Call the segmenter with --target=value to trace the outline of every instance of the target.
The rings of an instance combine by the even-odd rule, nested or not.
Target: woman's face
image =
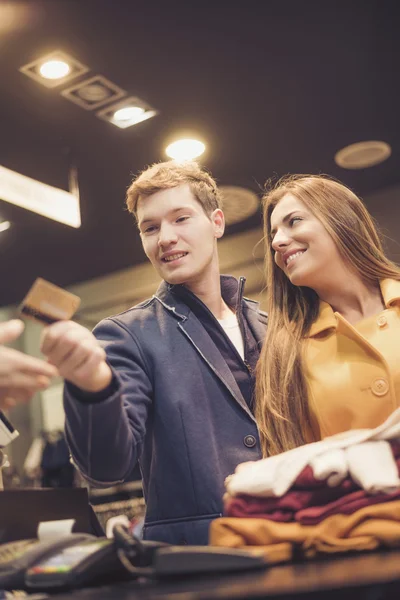
[[[282,269],[293,285],[310,287],[318,292],[329,280],[330,284],[343,268],[343,260],[335,243],[320,220],[308,209],[304,203],[289,192],[278,203],[271,214],[271,246],[275,253],[275,261],[278,267]]]

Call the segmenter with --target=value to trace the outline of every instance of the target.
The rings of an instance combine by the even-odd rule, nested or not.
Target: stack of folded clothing
[[[379,547],[400,547],[400,409],[398,409],[377,429],[350,431],[257,462],[240,464],[235,473],[227,478],[224,502],[225,516],[212,522],[210,530],[210,545],[262,549],[268,562],[282,562],[298,557],[312,557],[322,554],[375,549]]]

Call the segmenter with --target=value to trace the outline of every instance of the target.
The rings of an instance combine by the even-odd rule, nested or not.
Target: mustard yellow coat
[[[349,429],[374,428],[383,422],[400,404],[400,282],[388,279],[380,281],[382,295],[386,308],[378,314],[351,325],[338,313],[333,311],[330,305],[321,301],[318,319],[312,325],[305,347],[306,366],[309,385],[310,410],[316,439],[323,438]]]

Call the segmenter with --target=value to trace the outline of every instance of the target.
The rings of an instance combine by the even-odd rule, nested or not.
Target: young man
[[[172,161],[153,165],[132,182],[127,195],[127,207],[136,217],[145,253],[164,281],[152,298],[119,315],[104,320],[94,329],[94,336],[76,323],[60,322],[45,329],[42,350],[67,381],[65,393],[66,433],[75,462],[87,479],[95,485],[111,485],[125,480],[139,460],[147,507],[144,537],[178,544],[206,544],[209,522],[221,514],[224,478],[241,462],[255,460],[261,457],[257,428],[252,409],[254,370],[265,331],[266,316],[258,311],[258,304],[243,298],[243,281],[219,274],[217,240],[224,234],[224,216],[220,206],[220,196],[215,181],[194,162],[176,163]]]

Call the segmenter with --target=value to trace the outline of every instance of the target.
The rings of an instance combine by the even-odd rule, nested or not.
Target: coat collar
[[[338,323],[336,315],[331,306],[327,303],[323,301],[320,301],[318,317],[311,327],[308,337],[313,337],[326,330],[332,329],[337,329]],[[380,281],[381,292],[386,308],[389,308],[395,305],[400,305],[400,281],[389,279],[384,279]]]
[[[191,311],[185,300],[186,295],[193,295],[184,285],[173,285],[166,282],[162,281],[154,297],[162,303],[164,307],[174,313],[177,318],[186,319]],[[228,306],[237,310],[238,306],[242,303],[245,278],[240,278],[240,281],[230,275],[220,275],[221,294]],[[250,302],[254,311],[258,312],[258,303],[253,301],[247,301]]]

